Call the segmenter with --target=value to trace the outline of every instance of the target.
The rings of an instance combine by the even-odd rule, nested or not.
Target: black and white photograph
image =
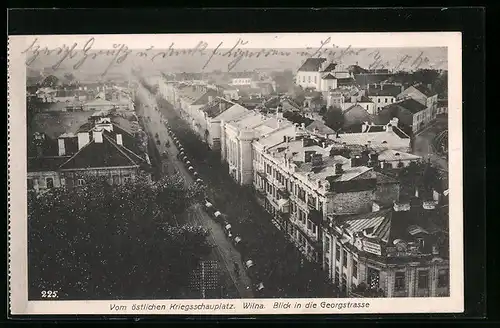
[[[229,313],[351,313],[433,311],[433,306],[461,308],[463,300],[461,189],[461,155],[460,33],[430,32],[407,35],[403,33],[313,33],[107,35],[48,35],[11,37],[9,57],[18,64],[8,83],[25,89],[25,96],[9,93],[24,110],[10,120],[9,133],[21,134],[10,147],[10,165],[20,184],[13,220],[21,222],[24,235],[18,240],[24,248],[23,263],[10,278],[21,280],[30,313],[103,313],[107,314],[154,313],[224,314]],[[65,310],[71,300],[82,307]]]

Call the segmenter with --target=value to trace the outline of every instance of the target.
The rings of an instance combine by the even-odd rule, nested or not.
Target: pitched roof
[[[28,127],[28,131],[29,135],[38,132],[44,133],[48,138],[55,139],[64,133],[71,133],[76,134],[81,126],[85,123],[87,123],[89,118],[93,113],[89,111],[79,111],[77,112],[55,112],[37,113],[33,118]]]
[[[371,87],[367,89],[367,95],[370,96],[386,96],[386,97],[390,96],[395,97],[400,94],[402,88],[398,87],[394,87],[385,85],[384,86],[383,88],[375,88]]]
[[[306,127],[306,130],[313,132],[317,129],[319,134],[324,135],[335,134],[335,131],[329,127],[324,124],[323,122],[316,120],[314,121]]]
[[[369,114],[367,110],[358,104],[354,104],[343,112],[344,120],[344,126],[348,126],[357,124],[361,124],[364,122],[371,122],[373,121],[373,117]]]
[[[413,114],[415,114],[427,108],[426,107],[426,106],[415,100],[411,98],[407,98],[407,99],[397,103],[397,105],[404,108],[408,110]]]
[[[217,98],[208,103],[200,109],[207,114],[207,116],[212,118],[217,116],[226,110],[233,105],[233,103],[223,98],[219,97],[217,97]]]
[[[60,166],[60,169],[79,169],[105,167],[132,166],[143,164],[143,160],[125,147],[117,144],[107,135],[103,132],[103,139],[102,143],[97,143],[93,140],[83,147],[69,159]]]
[[[324,72],[328,72],[332,71],[336,68],[337,64],[335,63],[331,63],[322,71]]]
[[[369,84],[378,83],[385,81],[388,77],[392,75],[393,74],[355,74],[354,78],[355,78],[357,84],[361,86],[365,86]]]
[[[430,97],[436,94],[436,93],[433,92],[428,88],[424,85],[422,84],[418,84],[420,85],[415,85],[414,88],[421,92],[423,94],[427,97]]]
[[[421,159],[421,157],[416,155],[404,152],[402,152],[390,149],[387,149],[380,152],[379,153],[379,157],[378,157],[380,161],[390,161],[409,160],[417,160]]]
[[[321,66],[326,60],[326,58],[307,58],[306,60],[298,70],[300,72],[302,71],[307,72],[317,72],[320,70]]]
[[[336,79],[336,77],[330,73],[326,74],[326,75],[321,78],[327,80],[331,80]]]

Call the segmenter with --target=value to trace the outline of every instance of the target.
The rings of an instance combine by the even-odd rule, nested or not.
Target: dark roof
[[[202,108],[201,110],[205,112],[208,116],[212,118],[217,116],[226,110],[230,107],[234,105],[234,103],[228,101],[222,98],[219,98],[219,97],[214,100],[203,107]],[[222,103],[222,107],[221,109],[221,105]]]
[[[361,124],[364,122],[370,122],[370,124],[373,120],[373,117],[368,113],[366,109],[357,104],[355,104],[344,111],[344,126],[347,127],[352,125]]]
[[[331,63],[322,71],[324,72],[328,72],[332,71],[336,68],[337,64],[335,63]]]
[[[307,58],[306,60],[298,70],[300,73],[300,71],[311,72],[317,72],[320,70],[321,66],[326,60],[326,58]]]
[[[53,156],[49,157],[28,157],[27,162],[27,172],[53,171],[57,171],[60,165],[67,161],[71,156],[66,156],[62,157],[58,156]]]
[[[371,87],[367,89],[367,95],[370,96],[391,96],[395,97],[401,93],[401,86],[385,85],[382,87],[377,87],[375,88]]]
[[[143,160],[139,157],[123,146],[117,145],[115,141],[110,138],[106,133],[103,133],[103,143],[97,143],[93,140],[85,146],[80,149],[77,153],[61,165],[60,169],[78,169],[103,167],[132,166],[143,164]]]
[[[419,112],[425,109],[427,107],[426,106],[415,100],[411,98],[409,98],[397,103],[400,106],[408,110],[412,113],[414,114]]]
[[[365,86],[369,84],[378,83],[384,81],[392,75],[393,74],[355,74],[354,77],[356,81],[357,84],[361,86]]]
[[[372,100],[366,96],[364,95],[363,95],[358,102],[372,102]]]
[[[376,175],[377,180],[377,184],[395,184],[399,183],[397,179],[394,178],[376,171],[374,171]]]
[[[354,74],[358,74],[365,73],[369,72],[367,70],[363,68],[358,65],[351,65],[349,66],[348,67],[348,71],[353,73]]]
[[[350,78],[341,78],[337,79],[337,82],[339,86],[346,85],[354,84],[356,81],[352,78],[348,77]]]
[[[328,79],[326,80],[330,79],[331,80],[336,79],[336,77],[330,73],[322,77],[322,79]]]
[[[422,84],[418,84],[420,85],[414,85],[415,88],[422,93],[427,97],[430,97],[436,94],[430,90],[424,85]]]
[[[391,119],[395,117],[398,118],[400,123],[410,127],[413,125],[413,113],[407,109],[401,106],[400,107],[398,103],[394,103],[386,106],[382,108],[375,118],[375,123],[384,125],[389,123]]]
[[[216,90],[210,89],[200,97],[191,104],[194,105],[200,105],[207,104],[210,96],[214,97],[217,96],[218,96],[218,92]]]

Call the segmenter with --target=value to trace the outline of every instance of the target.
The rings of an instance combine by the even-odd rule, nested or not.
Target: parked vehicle
[[[161,144],[160,140],[156,140],[157,145],[160,145]]]
[[[158,132],[157,134],[156,132],[155,136],[158,140],[159,137]]]
[[[199,184],[203,184],[203,180],[199,178],[198,179],[197,178],[195,182]]]

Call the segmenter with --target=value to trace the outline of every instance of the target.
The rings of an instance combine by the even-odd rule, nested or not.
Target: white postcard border
[[[25,56],[20,53],[28,47],[34,36],[12,36],[8,40],[8,133],[9,251],[9,279],[8,283],[11,315],[72,314],[129,315],[162,314],[208,315],[309,314],[348,314],[352,313],[367,314],[398,313],[459,313],[464,311],[463,220],[462,133],[462,49],[460,32],[416,32],[414,33],[362,33],[266,34],[276,39],[304,38],[313,47],[326,37],[338,38],[342,40],[351,40],[354,47],[378,47],[413,46],[430,47],[435,46],[448,47],[449,131],[449,161],[454,164],[449,167],[450,195],[450,296],[433,298],[317,299],[193,300],[78,301],[28,301],[27,253],[27,223],[26,192],[27,188],[26,129],[26,100],[24,96],[26,88]],[[139,39],[124,35],[107,35],[95,37],[126,43]],[[242,303],[250,301],[264,305],[264,309],[243,309]],[[239,36],[235,34],[208,34],[212,38],[223,38],[229,42]],[[168,39],[169,35],[142,35],[141,40],[154,40],[160,37]],[[290,308],[273,308],[275,302],[290,303]],[[187,39],[203,36],[199,35],[173,35]],[[195,309],[201,305],[212,305],[212,309]],[[322,302],[337,304],[327,308],[321,307]],[[369,307],[356,307],[352,304],[369,303]],[[251,34],[244,34],[257,39],[263,35]],[[178,309],[172,309],[172,305],[178,305]],[[299,309],[295,304],[302,304]]]

